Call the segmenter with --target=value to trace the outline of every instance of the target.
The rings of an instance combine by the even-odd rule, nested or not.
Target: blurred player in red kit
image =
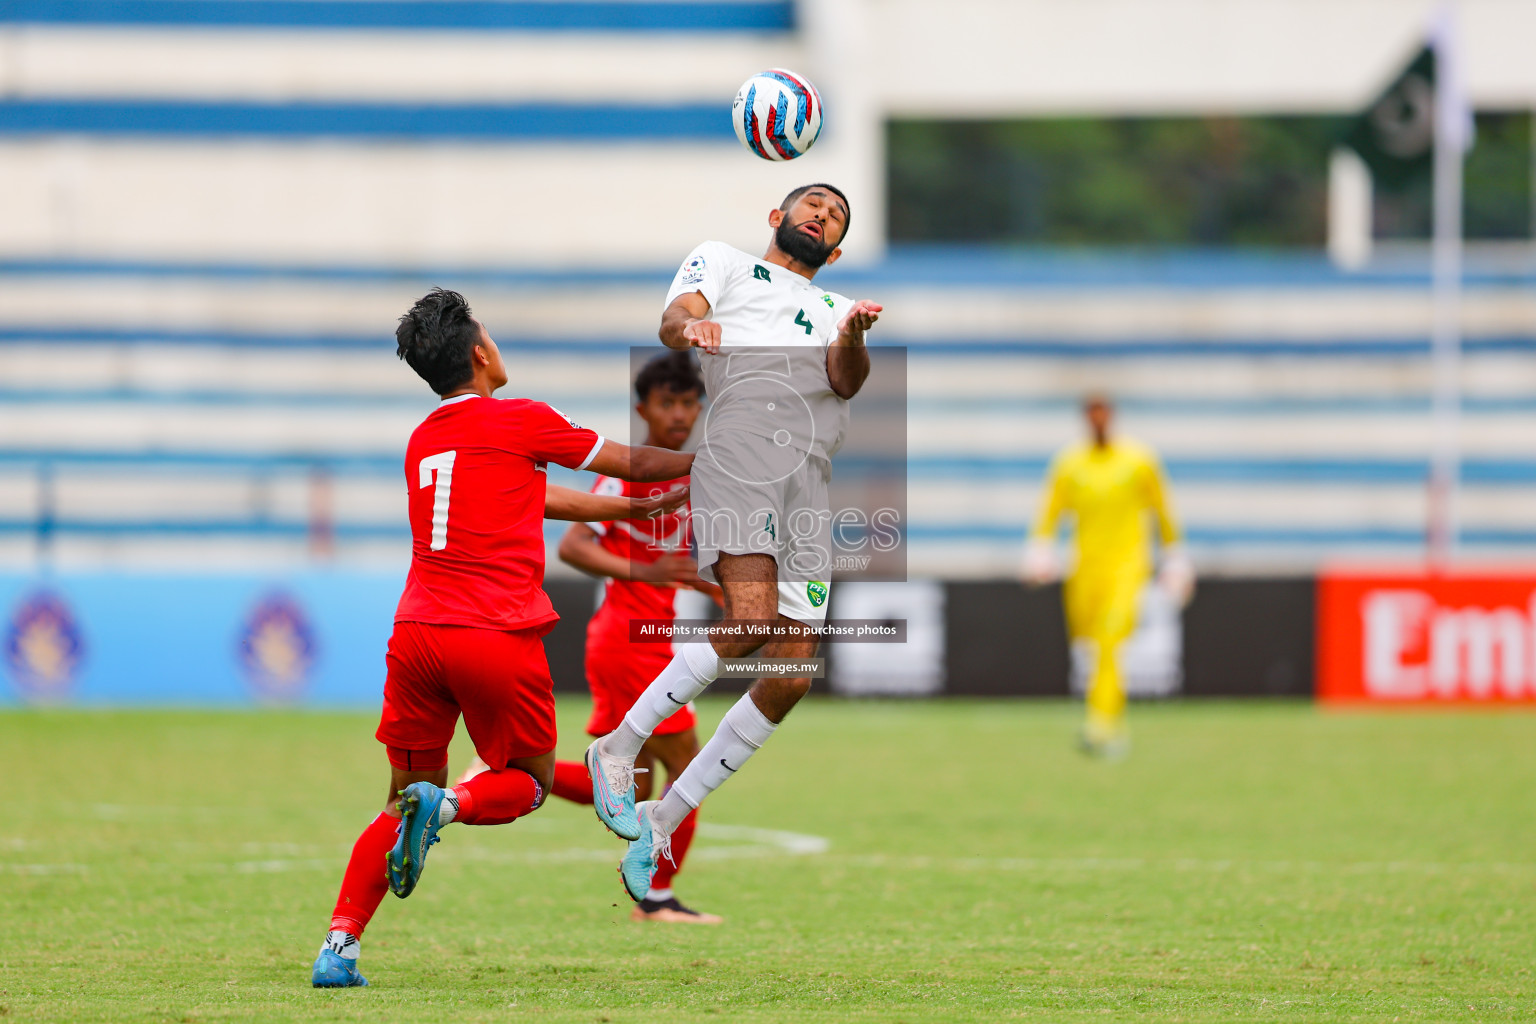
[[[548,462],[624,480],[667,481],[687,476],[693,455],[659,448],[625,446],[605,439],[536,400],[491,398],[509,379],[497,346],[458,293],[435,288],[399,320],[396,351],[443,399],[409,438],[405,464],[413,556],[387,651],[382,715],[376,737],[386,745],[392,775],[385,809],[364,831],[353,848],[327,935],[312,969],[316,988],[367,985],[356,967],[361,935],[388,889],[403,899],[413,891],[440,829],[451,822],[485,825],[508,823],[538,808],[553,783],[556,735],[552,686],[541,639],[557,619],[543,587],[545,517],[585,522],[642,518],[679,507],[686,489],[640,498],[589,494],[545,485]],[[460,714],[487,772],[447,790],[448,747]]]
[[[631,643],[631,621],[674,622],[679,588],[699,589],[718,599],[719,588],[700,579],[689,549],[687,508],[650,518],[572,524],[559,545],[559,555],[563,562],[606,580],[602,603],[588,625],[585,664],[594,705],[586,730],[594,738],[612,732],[652,679],[669,663],[674,653],[669,643]],[[646,445],[678,451],[687,442],[702,408],[703,382],[689,352],[677,351],[650,360],[636,377],[637,412],[647,425]],[[655,730],[637,757],[636,790],[648,800],[657,761],[665,767],[669,782],[676,779],[699,751],[693,707],[685,703]],[[671,859],[661,861],[649,891],[632,912],[632,919],[677,923],[718,924],[721,918],[696,911],[679,902],[670,883],[683,864],[696,827],[696,811],[685,818],[672,837]],[[553,794],[580,804],[593,805],[592,783],[584,761],[556,761]],[[688,482],[684,478],[660,484],[631,484],[615,477],[602,476],[592,489],[595,496],[634,497],[664,492]],[[466,780],[485,768],[478,758],[463,776]]]

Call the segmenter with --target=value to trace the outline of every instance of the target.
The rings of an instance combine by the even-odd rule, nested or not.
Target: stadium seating
[[[626,438],[628,347],[649,345],[671,267],[703,237],[760,246],[765,208],[803,176],[836,173],[816,152],[791,170],[744,157],[719,110],[744,68],[806,60],[793,4],[756,0],[722,4],[423,4],[356,7],[401,24],[324,23],[354,14],[338,3],[80,5],[115,24],[74,23],[70,5],[20,4],[0,27],[14,61],[0,115],[0,547],[4,564],[272,566],[321,557],[396,565],[405,559],[400,450],[432,398],[392,354],[392,321],[432,284],[460,287],[510,353],[514,391],[539,396],[602,431]],[[1010,575],[1048,456],[1078,433],[1075,404],[1090,389],[1119,398],[1123,427],[1163,452],[1198,560],[1208,569],[1304,571],[1336,556],[1413,556],[1422,546],[1430,429],[1427,277],[1412,261],[1341,275],[1316,256],[990,254],[937,250],[879,252],[854,248],[849,264],[826,272],[827,286],[887,303],[880,341],[910,346],[910,570],[943,577]],[[1467,303],[1464,536],[1468,556],[1494,560],[1535,553],[1536,463],[1520,430],[1535,401],[1536,311],[1529,268],[1474,267]],[[275,24],[218,23],[248,7]]]
[[[343,558],[403,559],[400,451],[412,426],[433,404],[419,380],[393,358],[390,326],[409,301],[433,281],[462,286],[507,350],[516,392],[540,396],[607,434],[625,439],[630,346],[647,350],[666,269],[620,275],[481,273],[335,279],[303,274],[112,271],[12,265],[0,365],[0,465],[10,482],[3,515],[9,559],[28,559],[42,529],[61,558],[256,562],[309,555],[316,516]],[[880,267],[827,275],[828,286],[878,297],[891,308],[880,338],[909,347],[911,568],[926,575],[981,576],[1010,572],[1049,454],[1078,435],[1076,400],[1099,388],[1120,399],[1123,428],[1162,451],[1198,556],[1209,568],[1305,570],[1343,551],[1410,555],[1422,541],[1429,411],[1423,291],[1402,279],[1348,282],[1317,266],[1306,283],[1284,278],[1301,267],[1211,269],[1195,257],[1160,260],[1159,271],[1185,283],[1150,291],[1126,269],[1094,264],[1115,279],[1064,279],[1051,258],[1023,267],[972,258],[974,285],[949,282],[957,257],[903,255]],[[1523,517],[1536,489],[1536,471],[1519,426],[1534,404],[1529,311],[1518,287],[1490,274],[1469,293],[1466,367],[1464,532],[1468,555],[1499,559],[1536,549],[1536,534]]]

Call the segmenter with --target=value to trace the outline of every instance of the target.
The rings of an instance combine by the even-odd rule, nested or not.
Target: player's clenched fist
[[[691,345],[712,354],[718,353],[721,343],[721,324],[708,320],[690,319],[684,327],[683,336]]]
[[[839,324],[838,330],[840,338],[855,343],[862,342],[864,333],[878,321],[879,315],[883,310],[883,306],[869,300],[858,300]]]

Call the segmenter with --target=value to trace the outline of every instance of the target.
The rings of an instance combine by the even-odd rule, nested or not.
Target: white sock
[[[333,929],[328,932],[322,945],[320,953],[328,949],[345,959],[357,960],[360,950],[360,942],[358,938],[350,933],[342,930]]]
[[[654,902],[663,902],[673,897],[673,890],[669,888],[660,889],[652,887],[646,894],[645,899]]]
[[[647,688],[626,715],[621,726],[604,740],[602,750],[605,755],[627,759],[632,762],[654,730],[682,707],[700,695],[719,674],[720,658],[709,642],[705,640],[684,644],[666,667]]]
[[[451,788],[445,790],[445,797],[439,811],[439,822],[444,825],[455,820],[459,807],[458,798]]]
[[[733,774],[767,741],[777,726],[766,718],[747,694],[742,696],[727,712],[714,734],[650,813],[650,818],[665,834],[670,835],[687,815]]]

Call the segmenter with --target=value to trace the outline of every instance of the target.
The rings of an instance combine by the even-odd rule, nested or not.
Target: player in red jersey
[[[497,346],[458,293],[434,289],[400,319],[397,352],[443,400],[412,434],[405,454],[413,558],[388,648],[381,721],[376,736],[387,748],[392,777],[385,810],[366,828],[353,848],[325,941],[313,967],[315,987],[367,985],[356,969],[360,937],[388,888],[403,898],[417,885],[427,851],[449,822],[488,825],[509,822],[538,808],[553,783],[555,732],[553,691],[541,638],[558,618],[541,587],[544,568],[543,519],[547,517],[587,521],[657,514],[678,506],[687,491],[640,499],[595,495],[546,486],[545,467],[549,462],[627,480],[672,481],[689,473],[692,454],[612,443],[536,400],[491,398],[509,379]],[[492,769],[447,790],[447,747],[461,714],[478,754]]]
[[[592,575],[606,578],[602,603],[588,625],[585,664],[594,706],[586,730],[594,738],[611,732],[650,682],[670,661],[674,653],[669,643],[631,643],[631,621],[673,622],[679,588],[699,589],[718,598],[720,588],[699,579],[695,560],[690,556],[687,509],[658,516],[571,524],[558,549],[561,560]],[[679,450],[689,438],[702,407],[703,382],[688,352],[675,352],[650,360],[636,377],[637,412],[647,425],[646,445]],[[649,799],[656,762],[665,767],[669,782],[677,778],[699,750],[693,707],[686,704],[657,728],[637,756],[637,792]],[[648,892],[631,913],[632,919],[676,923],[719,924],[721,918],[685,907],[673,894],[670,883],[684,862],[696,825],[697,813],[689,815],[673,834],[670,859],[661,862]],[[556,761],[553,795],[582,804],[593,804],[592,785],[584,761]],[[611,497],[638,497],[687,484],[686,478],[659,484],[634,484],[607,475],[597,480],[592,494]],[[486,767],[476,758],[462,778],[469,779]]]

